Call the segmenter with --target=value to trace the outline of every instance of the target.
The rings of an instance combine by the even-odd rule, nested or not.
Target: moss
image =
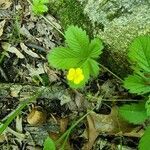
[[[93,34],[92,25],[90,21],[86,15],[85,16],[83,12],[84,6],[84,5],[79,3],[78,1],[72,0],[65,0],[57,2],[55,1],[50,3],[50,10],[52,14],[60,20],[61,26],[62,26],[64,30],[70,25],[79,25],[77,26],[81,27],[87,31],[87,33],[91,36],[89,37],[93,37]]]

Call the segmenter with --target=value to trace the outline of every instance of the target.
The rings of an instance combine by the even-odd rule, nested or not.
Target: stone
[[[139,35],[150,34],[150,1],[146,0],[79,0],[82,5],[84,2],[84,12],[89,18],[95,27],[97,28],[98,24],[100,27],[94,32],[107,44],[108,44],[113,51],[123,53],[121,52],[126,52],[127,49],[132,40]]]

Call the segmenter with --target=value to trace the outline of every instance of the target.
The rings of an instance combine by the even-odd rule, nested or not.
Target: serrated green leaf
[[[42,150],[56,150],[55,144],[53,140],[49,137],[48,136],[44,142],[44,149]]]
[[[81,58],[86,57],[86,51],[88,50],[89,42],[89,38],[85,31],[80,28],[76,26],[69,26],[65,33],[66,42],[70,49],[71,49],[76,52],[78,52],[78,56],[83,57]]]
[[[58,69],[65,69],[76,68],[82,64],[83,62],[83,60],[82,60],[76,56],[76,53],[71,50],[72,49],[61,47],[57,47],[59,48],[54,48],[48,55],[48,60],[50,65]]]
[[[127,89],[129,89],[129,92],[132,93],[136,93],[140,95],[140,94],[144,94],[150,92],[150,85],[148,83],[148,78],[147,80],[141,77],[142,76],[135,75],[132,75],[128,76],[126,79],[125,77],[124,83],[124,87]]]
[[[122,117],[124,119],[130,123],[137,124],[141,124],[147,119],[147,115],[145,107],[145,103],[142,103],[134,104],[133,103],[129,105],[124,105],[119,108],[119,113]]]
[[[139,150],[149,150],[150,148],[150,126],[145,130],[144,134],[140,140],[139,144],[138,148],[139,146]]]
[[[49,3],[49,0],[38,0],[41,2],[39,3],[45,4]]]
[[[92,58],[98,58],[101,53],[102,53],[103,45],[100,39],[96,38],[92,40],[91,41],[89,46],[89,50],[88,55]]]
[[[96,62],[96,61],[92,59],[88,59],[88,65],[90,70],[90,74],[95,77],[98,75],[100,70],[98,62]]]
[[[147,114],[147,116],[150,116],[150,95],[149,98],[146,102],[145,106]]]
[[[42,4],[37,4],[39,5],[33,5],[33,7],[32,8],[34,13],[38,15],[48,11],[48,7],[47,6]]]
[[[45,4],[49,3],[49,0],[32,0],[33,4],[34,5],[41,4]]]
[[[145,72],[150,72],[150,36],[146,35],[148,36],[144,35],[146,36],[142,36],[138,37],[132,42],[130,48],[129,46],[129,51],[128,55],[131,60],[131,61],[135,63],[135,67],[140,68],[142,70],[147,71]]]

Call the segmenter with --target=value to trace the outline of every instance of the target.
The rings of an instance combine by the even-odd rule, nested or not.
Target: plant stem
[[[65,37],[65,36],[62,31],[60,31],[51,21],[50,23],[50,19],[49,21],[45,16],[41,15],[42,18],[47,22],[54,28],[64,37]]]
[[[123,80],[118,76],[106,67],[104,65],[100,64],[99,63],[100,66],[111,74],[115,77],[120,81],[123,82]]]
[[[71,131],[82,121],[85,117],[95,109],[95,106],[93,109],[88,112],[78,120],[63,134],[55,143],[57,146],[65,137],[65,142],[66,142],[69,136]],[[64,144],[63,145],[64,147]]]

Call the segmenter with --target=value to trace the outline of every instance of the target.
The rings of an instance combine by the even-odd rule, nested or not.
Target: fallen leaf
[[[101,134],[105,133],[111,135],[119,135],[117,136],[121,135],[133,137],[141,137],[143,133],[144,132],[140,132],[136,129],[134,128],[136,127],[126,122],[120,118],[118,114],[118,110],[117,107],[112,107],[111,113],[108,115],[98,114],[94,112],[91,112],[87,117],[87,124],[88,124],[86,129],[83,135],[84,137],[88,138],[88,142],[84,144],[83,150],[90,150],[96,139],[99,134]]]
[[[21,85],[12,85],[10,88],[10,95],[13,97],[19,97],[20,89],[21,91],[22,87]]]
[[[24,24],[20,29],[20,34],[21,34],[30,40],[33,40],[34,38],[30,33],[25,27]]]
[[[16,118],[16,131],[19,131],[17,132],[22,133],[23,129],[22,122],[22,117],[18,116]]]
[[[35,58],[39,58],[38,54],[37,54],[31,50],[27,48],[27,47],[24,43],[20,43],[20,45],[23,51],[25,51],[25,53],[26,53],[32,57]]]
[[[4,134],[1,134],[0,137],[0,143],[2,143],[6,140]]]
[[[68,124],[68,118],[61,118],[60,121],[60,132],[63,133],[66,131]]]
[[[0,3],[0,8],[2,9],[6,9],[10,7],[12,3],[12,1],[10,0],[1,0]]]
[[[109,115],[97,114],[94,112],[90,114],[93,119],[93,120],[95,127],[99,133],[107,133],[116,134],[120,132],[127,132],[131,131],[132,128],[133,130],[133,126],[132,126],[120,118],[118,114],[118,110],[117,107],[112,107],[111,113]]]
[[[7,51],[12,53],[16,54],[17,57],[21,59],[25,58],[23,54],[17,49],[14,47],[13,47],[8,43],[4,42],[3,44],[2,42],[2,48]]]
[[[84,150],[88,150],[92,149],[92,147],[95,141],[99,134],[99,133],[95,127],[93,119],[89,114],[87,117],[88,127],[86,131],[87,137],[88,138],[88,142],[84,145],[82,149]]]
[[[34,68],[34,67],[28,64],[26,66],[29,71],[29,74],[31,77],[38,76],[41,74],[45,73],[44,69],[42,64],[38,64],[38,66],[37,64],[38,68]]]
[[[3,29],[6,21],[4,20],[0,22],[0,37],[1,37],[3,33]]]
[[[36,108],[35,106],[27,116],[27,121],[30,125],[35,126],[41,125],[45,123],[46,121],[47,115],[45,111],[42,107],[38,106],[36,106]]]

